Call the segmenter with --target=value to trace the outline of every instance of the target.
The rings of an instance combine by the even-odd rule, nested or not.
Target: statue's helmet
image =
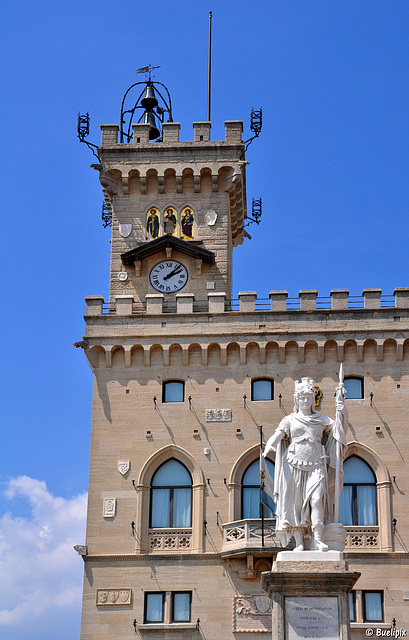
[[[295,398],[302,394],[315,396],[315,391],[313,378],[305,377],[300,380],[295,380],[294,395]]]

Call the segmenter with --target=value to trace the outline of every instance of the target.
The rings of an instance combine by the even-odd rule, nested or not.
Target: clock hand
[[[163,278],[164,281],[168,279],[181,272],[181,267],[179,266],[175,268],[175,269],[165,276]]]

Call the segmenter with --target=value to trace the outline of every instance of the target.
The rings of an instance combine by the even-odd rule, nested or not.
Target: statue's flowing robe
[[[333,420],[323,414],[313,414],[307,417],[300,413],[293,413],[283,419],[267,443],[266,452],[272,448],[276,448],[274,496],[277,505],[276,514],[276,531],[285,547],[295,528],[303,528],[304,532],[311,529],[311,517],[310,500],[315,490],[322,486],[324,498],[324,523],[333,522],[335,485],[337,481],[342,485],[342,463],[347,444],[343,425],[339,419]]]

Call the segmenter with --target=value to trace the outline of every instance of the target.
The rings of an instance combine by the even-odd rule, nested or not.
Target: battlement
[[[285,312],[292,314],[296,312],[333,311],[343,311],[352,312],[357,310],[402,309],[409,309],[409,288],[395,288],[393,295],[382,295],[382,290],[375,288],[363,289],[362,296],[350,296],[348,289],[335,289],[330,291],[330,297],[318,297],[317,290],[301,290],[298,298],[288,298],[288,291],[270,291],[268,299],[257,297],[257,292],[239,292],[238,299],[228,300],[225,292],[209,292],[206,300],[196,300],[193,293],[178,293],[175,300],[168,301],[163,293],[146,294],[143,308],[135,307],[135,302],[133,296],[127,295],[119,295],[115,297],[115,304],[108,305],[101,296],[92,296],[86,297],[86,316],[115,315],[119,316],[142,315],[153,315],[171,313],[183,314],[204,313],[216,314],[236,312],[251,313],[260,311]]]
[[[119,124],[105,124],[101,125],[101,148],[118,148],[122,149],[127,148],[136,148],[147,144],[151,150],[163,148],[163,145],[172,145],[176,144],[186,146],[206,143],[206,146],[233,145],[243,145],[242,135],[243,129],[243,121],[225,121],[225,141],[210,141],[211,122],[193,122],[194,140],[186,143],[179,140],[181,126],[180,123],[171,122],[163,123],[162,128],[163,139],[161,141],[149,142],[149,124],[132,124],[133,139],[131,143],[118,143],[119,129]]]

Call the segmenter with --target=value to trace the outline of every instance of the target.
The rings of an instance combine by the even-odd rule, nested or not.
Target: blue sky
[[[99,124],[118,122],[122,94],[137,78],[134,70],[147,64],[161,65],[155,78],[166,84],[172,95],[175,120],[181,122],[181,139],[192,140],[192,122],[206,119],[206,88],[208,11],[213,9],[212,139],[224,139],[224,120],[243,119],[248,138],[250,108],[263,106],[264,124],[261,137],[249,147],[247,178],[248,198],[263,197],[262,225],[248,227],[253,239],[235,250],[234,291],[256,290],[261,298],[273,289],[286,289],[294,298],[300,289],[313,288],[326,297],[332,288],[348,288],[356,296],[366,287],[379,287],[388,295],[397,287],[408,286],[409,34],[409,6],[406,0],[331,0],[223,1],[214,6],[200,1],[158,0],[153,4],[134,0],[10,1],[3,3],[0,36],[2,99],[0,103],[1,120],[3,221],[2,242],[3,427],[0,466],[0,636],[20,640],[29,632],[31,640],[71,639],[79,636],[82,561],[70,547],[83,541],[84,508],[88,477],[92,376],[83,353],[70,345],[83,337],[84,296],[108,293],[109,229],[103,229],[100,218],[102,196],[96,172],[89,168],[94,156],[76,138],[76,113],[90,111],[92,142],[100,142]],[[24,571],[16,569],[24,556]],[[72,516],[60,527],[65,513]]]

